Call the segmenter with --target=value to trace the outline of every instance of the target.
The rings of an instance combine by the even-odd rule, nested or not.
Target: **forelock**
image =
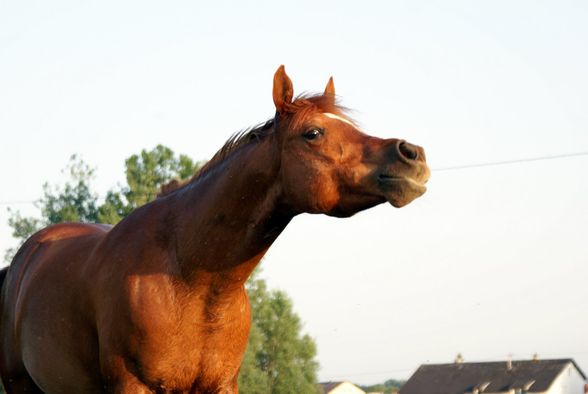
[[[289,123],[289,128],[296,128],[317,113],[330,113],[347,120],[347,121],[352,122],[347,114],[350,110],[338,104],[338,101],[332,96],[320,94],[311,95],[303,94],[295,98],[293,102],[287,105],[286,110],[287,114],[291,117]]]

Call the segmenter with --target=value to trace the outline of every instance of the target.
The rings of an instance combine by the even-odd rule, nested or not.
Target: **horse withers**
[[[256,127],[233,136],[188,183],[171,185],[154,201],[135,210],[114,227],[93,224],[67,223],[47,227],[30,237],[18,251],[7,271],[0,273],[3,278],[0,311],[0,374],[7,393],[237,393],[237,379],[250,328],[250,309],[244,285],[252,270],[293,217],[304,212],[346,217],[386,201],[399,208],[423,194],[429,174],[423,149],[400,139],[379,139],[362,132],[337,103],[331,77],[323,94],[293,97],[293,86],[282,65],[275,74],[273,88],[276,116]]]

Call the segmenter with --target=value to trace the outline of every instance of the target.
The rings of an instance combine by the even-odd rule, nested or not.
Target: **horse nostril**
[[[419,156],[417,147],[409,143],[402,141],[404,142],[400,142],[398,146],[398,150],[401,156],[407,159],[412,160],[416,160]]]

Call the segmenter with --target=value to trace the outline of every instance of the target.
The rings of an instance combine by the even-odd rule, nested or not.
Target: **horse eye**
[[[323,135],[324,131],[323,129],[319,128],[312,128],[303,134],[303,137],[307,140],[314,140]]]

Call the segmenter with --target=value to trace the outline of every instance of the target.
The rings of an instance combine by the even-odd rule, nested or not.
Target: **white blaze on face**
[[[357,129],[359,129],[359,127],[349,120],[335,114],[331,113],[323,113],[323,115],[329,118],[338,120],[345,123],[350,125]]]

